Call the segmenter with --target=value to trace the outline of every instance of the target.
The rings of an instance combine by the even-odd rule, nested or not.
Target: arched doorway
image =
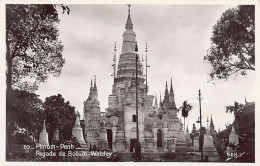
[[[159,130],[157,132],[157,147],[162,147],[162,138],[163,140],[162,136],[162,132],[163,131]]]
[[[112,150],[112,130],[110,129],[105,130],[107,131],[107,138],[110,150],[111,148]]]
[[[132,127],[134,128],[131,128],[130,133],[130,153],[131,151],[132,153],[135,146],[135,142],[136,144],[137,138],[136,127]]]

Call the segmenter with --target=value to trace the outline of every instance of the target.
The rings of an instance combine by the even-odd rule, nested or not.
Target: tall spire
[[[206,135],[210,135],[210,130],[208,124],[209,121],[207,117],[207,124]]]
[[[93,87],[93,83],[91,78],[91,85],[90,89],[94,88]]]
[[[161,91],[160,94],[160,105],[162,102],[161,95]]]
[[[157,97],[155,93],[155,105],[158,105],[157,101]]]
[[[80,123],[78,111],[76,115],[76,120],[74,126],[80,126]]]
[[[116,43],[115,41],[114,51],[113,62],[114,60],[112,67],[113,65],[113,87],[112,90],[113,88],[112,93],[114,96],[116,93],[116,82],[115,84],[116,76],[116,51],[117,51],[116,47]]]
[[[170,92],[170,94],[174,94],[173,93],[172,80],[172,77],[171,79]]]
[[[130,15],[130,9],[131,5],[129,3],[128,6],[128,16],[127,21],[125,27],[125,29],[130,30],[134,29],[133,28],[133,26]]]
[[[114,51],[116,51],[116,43],[115,41]]]
[[[94,89],[97,89],[96,84],[96,75],[94,75]]]
[[[42,132],[46,132],[46,130],[45,119],[44,120]]]
[[[187,123],[186,129],[186,133],[189,133],[188,125]]]
[[[169,94],[168,89],[167,82],[166,80],[166,85],[165,94],[164,101],[167,101],[168,103],[169,99]]]

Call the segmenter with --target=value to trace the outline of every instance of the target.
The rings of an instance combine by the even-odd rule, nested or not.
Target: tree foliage
[[[45,116],[46,122],[46,126],[47,130],[50,134],[49,139],[52,139],[52,132],[54,131],[55,127],[59,127],[60,129],[60,139],[63,140],[69,140],[71,137],[72,129],[75,123],[76,118],[75,107],[70,105],[69,101],[65,102],[65,99],[61,96],[63,95],[58,94],[58,95],[51,96],[46,98],[44,104]]]
[[[19,132],[20,129],[25,129],[25,132],[29,135],[39,136],[38,135],[42,129],[43,113],[44,115],[43,108],[43,103],[38,97],[38,95],[24,91],[21,91],[16,90],[12,91],[13,95],[10,112],[9,111],[10,117],[7,123],[7,124],[9,131],[8,135],[14,134],[15,132]]]
[[[246,75],[246,71],[251,70],[255,71],[255,7],[252,5],[243,5],[235,8],[229,9],[224,12],[221,17],[213,27],[213,34],[211,38],[211,46],[207,54],[203,59],[207,61],[212,65],[212,69],[210,75],[211,79],[226,79],[230,76],[234,74],[239,75],[237,74]]]
[[[58,77],[65,62],[62,56],[63,46],[58,38],[59,34],[57,26],[59,22],[58,13],[56,9],[56,5],[42,4],[6,4],[6,43],[7,51],[6,55],[7,65],[7,85],[9,89],[13,88],[23,90],[32,91],[36,90],[40,82],[44,82],[50,74]],[[69,13],[69,8],[62,5],[58,5],[62,7],[63,11]]]

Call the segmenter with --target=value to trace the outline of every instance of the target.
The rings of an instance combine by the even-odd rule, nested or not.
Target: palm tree
[[[185,118],[187,118],[189,114],[189,111],[192,109],[192,105],[191,107],[190,102],[189,104],[187,100],[185,100],[182,105],[179,109],[179,112],[181,109],[182,113],[182,117],[184,118],[184,131],[185,129]]]
[[[231,113],[234,113],[235,119],[239,119],[239,116],[244,109],[244,105],[239,103],[235,101],[234,104],[235,105],[226,106],[226,112],[229,113],[227,112]]]
[[[226,112],[229,113],[234,113],[235,121],[234,119],[233,125],[235,125],[235,128],[237,129],[236,133],[237,131],[237,135],[239,135],[238,124],[239,126],[238,120],[239,122],[240,116],[241,114],[244,109],[244,105],[239,103],[235,101],[234,104],[235,105],[226,106]]]

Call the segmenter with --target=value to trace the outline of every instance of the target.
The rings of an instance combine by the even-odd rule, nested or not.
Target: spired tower
[[[94,87],[91,79],[91,83],[89,95],[86,101],[84,101],[84,108],[85,126],[85,139],[87,144],[90,148],[95,145],[97,148],[98,146],[99,139],[100,125],[100,118],[101,116],[99,103],[98,98],[98,91],[96,83],[96,77],[95,75],[94,82]]]
[[[136,91],[138,91],[138,112],[139,132],[140,142],[143,142],[144,138],[144,117],[148,114],[148,110],[152,110],[153,106],[152,107],[153,95],[147,95],[146,86],[144,83],[145,80],[143,76],[142,65],[139,54],[138,55],[136,51],[137,43],[136,38],[136,34],[133,30],[133,25],[130,14],[130,5],[129,5],[127,21],[125,25],[125,30],[123,34],[123,41],[121,53],[119,58],[119,62],[117,68],[117,72],[114,78],[114,83],[112,87],[112,93],[113,94],[109,95],[108,102],[109,106],[106,111],[111,128],[107,129],[112,131],[113,139],[113,151],[126,152],[133,151],[134,145],[137,137],[136,134]],[[138,78],[137,82],[138,84],[136,87],[136,56],[138,57],[137,66]]]
[[[160,102],[158,107],[157,98],[155,100],[155,104],[153,105],[154,96],[147,94],[149,89],[143,74],[143,65],[137,50],[136,34],[133,30],[133,25],[130,13],[130,5],[128,5],[128,15],[123,36],[123,40],[121,52],[116,71],[116,63],[114,63],[114,81],[111,94],[108,98],[108,107],[105,113],[100,112],[96,83],[95,80],[93,88],[92,80],[88,99],[84,102],[85,128],[85,139],[88,146],[94,146],[98,149],[107,149],[107,147],[114,152],[118,152],[122,153],[135,151],[135,145],[137,138],[136,119],[136,101],[137,99],[138,115],[139,142],[141,142],[142,152],[164,152],[171,151],[173,152],[179,148],[185,148],[186,144],[185,135],[181,121],[177,116],[177,108],[176,108],[174,92],[172,86],[172,80],[169,93],[167,83],[166,84],[165,96],[163,102],[160,95]],[[136,66],[137,68],[137,86],[136,83]],[[114,52],[114,62],[116,61],[116,55]],[[136,100],[136,90],[139,94]],[[116,45],[114,50],[116,53]],[[136,64],[136,57],[138,58]]]

